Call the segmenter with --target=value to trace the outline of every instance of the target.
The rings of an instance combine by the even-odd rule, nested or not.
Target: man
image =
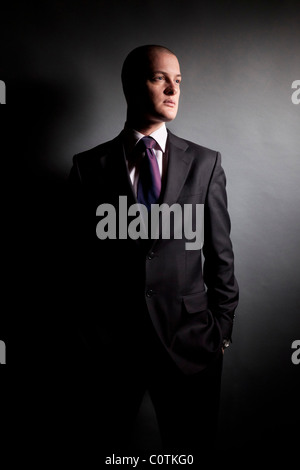
[[[105,453],[109,449],[117,451],[131,444],[129,436],[145,390],[149,391],[156,413],[164,448],[175,452],[186,451],[202,455],[213,445],[216,429],[223,353],[231,338],[234,312],[238,302],[238,288],[234,275],[232,244],[229,237],[230,223],[226,205],[225,176],[220,163],[220,154],[175,136],[164,125],[176,117],[179,101],[181,76],[179,64],[175,55],[165,47],[152,45],[135,48],[127,57],[122,68],[122,82],[127,104],[127,119],[123,131],[113,140],[75,156],[70,178],[74,210],[72,238],[74,242],[72,261],[73,285],[75,295],[74,310],[82,344],[78,361],[92,367],[86,389],[88,400],[83,400],[82,415],[91,417],[105,436],[102,447]],[[147,208],[139,222],[146,227],[155,204],[204,207],[204,246],[187,250],[187,236],[175,237],[174,226],[168,238],[162,238],[160,226],[158,238],[131,237],[124,230],[120,202],[120,197],[126,198],[126,209],[139,202]],[[107,231],[111,225],[117,230],[106,237],[104,219],[112,207],[116,209],[116,222],[107,216]],[[126,223],[128,228],[134,217],[132,212]],[[193,225],[202,223],[193,216]],[[202,270],[202,253],[205,259]]]

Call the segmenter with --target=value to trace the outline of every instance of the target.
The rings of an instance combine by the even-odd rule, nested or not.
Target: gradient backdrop
[[[63,271],[63,263],[53,266],[49,232],[59,240],[59,225],[54,222],[74,154],[114,137],[124,126],[126,108],[120,80],[122,62],[129,51],[138,45],[153,43],[165,45],[176,53],[180,61],[183,78],[180,111],[175,121],[167,125],[175,134],[221,152],[226,175],[237,276],[241,292],[232,345],[225,357],[220,423],[220,448],[226,463],[233,451],[259,459],[260,451],[273,458],[292,455],[299,440],[299,389],[300,367],[291,363],[291,343],[300,336],[300,106],[291,102],[291,83],[300,78],[300,11],[298,1],[243,2],[223,1],[85,1],[56,1],[49,2],[11,2],[2,9],[0,79],[7,83],[7,105],[1,107],[2,130],[1,143],[7,145],[1,161],[12,167],[4,174],[3,212],[7,212],[9,230],[3,230],[5,239],[3,247],[8,259],[6,266],[6,286],[10,302],[2,321],[1,339],[6,339],[8,345],[7,360],[20,365],[20,354],[14,355],[14,337],[27,322],[23,317],[30,318],[37,345],[51,321],[54,306],[49,307],[42,294],[46,291],[51,306],[51,289],[55,290],[56,273]],[[136,431],[136,445],[155,447],[160,445],[152,405],[146,396],[139,415]],[[40,351],[34,348],[26,363],[33,366]],[[42,279],[48,260],[51,273],[45,286]],[[8,336],[8,322],[13,319],[13,328]]]

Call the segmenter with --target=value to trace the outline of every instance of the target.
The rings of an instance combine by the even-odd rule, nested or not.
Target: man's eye
[[[177,78],[176,83],[180,84],[182,82],[180,81],[182,80],[178,79]]]
[[[153,78],[155,79],[153,80],[161,80],[159,81],[163,80],[164,77],[162,76],[157,76]]]

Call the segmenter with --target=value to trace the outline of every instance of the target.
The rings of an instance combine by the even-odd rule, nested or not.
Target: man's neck
[[[150,135],[161,127],[162,127],[164,123],[162,122],[153,123],[149,122],[143,122],[140,120],[128,119],[127,117],[126,126],[128,127],[136,130],[142,134],[145,135]]]

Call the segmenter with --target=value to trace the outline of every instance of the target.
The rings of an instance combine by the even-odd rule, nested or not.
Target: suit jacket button
[[[149,298],[153,296],[154,292],[154,291],[150,289],[146,292],[146,296]]]
[[[155,254],[154,252],[150,252],[147,257],[148,260],[152,260],[154,258]]]

